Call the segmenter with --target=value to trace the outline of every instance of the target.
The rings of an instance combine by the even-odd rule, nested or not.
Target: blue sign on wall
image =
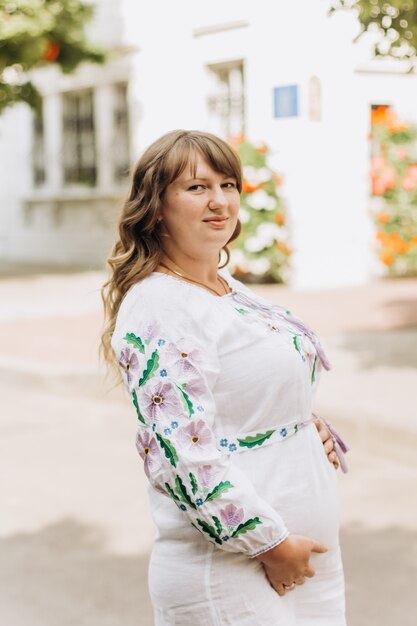
[[[274,118],[290,117],[298,116],[298,85],[287,85],[289,86],[275,87],[274,90]]]

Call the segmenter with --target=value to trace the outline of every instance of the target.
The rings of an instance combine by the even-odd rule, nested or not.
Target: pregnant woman
[[[149,568],[149,585],[157,626],[344,626],[344,583],[338,536],[338,494],[336,473],[325,452],[336,465],[335,451],[323,446],[319,431],[327,433],[312,416],[312,400],[322,368],[330,368],[317,336],[284,307],[271,305],[219,267],[220,252],[240,234],[238,215],[242,178],[239,158],[228,144],[211,134],[194,131],[174,131],[160,138],[143,153],[134,173],[131,191],[120,220],[118,239],[109,262],[113,274],[102,290],[108,321],[103,337],[104,355],[117,361],[136,412],[138,428],[136,444],[149,480],[149,499],[157,533]],[[336,435],[331,440],[341,452]]]

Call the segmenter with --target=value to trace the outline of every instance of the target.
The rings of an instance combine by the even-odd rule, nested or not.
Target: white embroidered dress
[[[311,417],[313,392],[323,363],[327,362],[316,337],[285,309],[271,306],[223,270],[222,274],[234,291],[220,298],[202,288],[161,273],[154,273],[130,289],[121,304],[112,343],[136,411],[138,432],[136,444],[150,482],[149,497],[157,535],[150,562],[149,585],[157,626],[256,626],[344,626],[344,585],[338,538],[338,497],[336,472],[327,459]],[[327,545],[329,552],[311,556],[316,575],[281,598],[270,585],[260,562],[253,557],[283,541],[289,533],[304,535]]]

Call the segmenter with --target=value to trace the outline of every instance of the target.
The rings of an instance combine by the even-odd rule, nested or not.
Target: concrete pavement
[[[146,498],[146,485],[133,443],[135,426],[130,404],[121,388],[113,388],[97,364],[96,349],[101,327],[99,288],[104,275],[94,272],[85,274],[20,277],[0,280],[0,382],[2,398],[0,449],[0,492],[2,512],[0,518],[0,624],[10,626],[117,626],[152,626],[151,610],[146,587],[147,560],[154,533]],[[323,376],[316,407],[346,434],[354,448],[349,455],[350,474],[340,477],[342,500],[342,538],[346,568],[349,626],[415,626],[415,587],[417,580],[417,505],[415,497],[417,482],[417,412],[414,392],[417,387],[417,281],[378,282],[367,288],[324,292],[294,293],[286,287],[257,287],[266,296],[289,307],[319,332],[335,368]]]

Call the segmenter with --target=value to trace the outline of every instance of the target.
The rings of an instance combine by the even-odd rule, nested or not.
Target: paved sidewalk
[[[0,421],[0,544],[3,557],[0,561],[0,625],[23,626],[152,626],[151,609],[146,586],[146,569],[154,532],[147,505],[146,482],[133,444],[135,425],[130,404],[122,388],[112,388],[97,360],[97,344],[101,329],[100,286],[104,278],[100,271],[74,275],[62,274],[0,279],[0,383],[2,402]],[[414,626],[417,535],[417,503],[413,497],[417,484],[417,415],[414,391],[417,387],[417,280],[382,282],[356,289],[304,293],[268,286],[256,288],[273,301],[284,304],[318,331],[333,363],[333,372],[323,375],[316,408],[337,424],[354,446],[349,456],[350,474],[340,477],[342,500],[342,537],[346,568],[349,626]]]

